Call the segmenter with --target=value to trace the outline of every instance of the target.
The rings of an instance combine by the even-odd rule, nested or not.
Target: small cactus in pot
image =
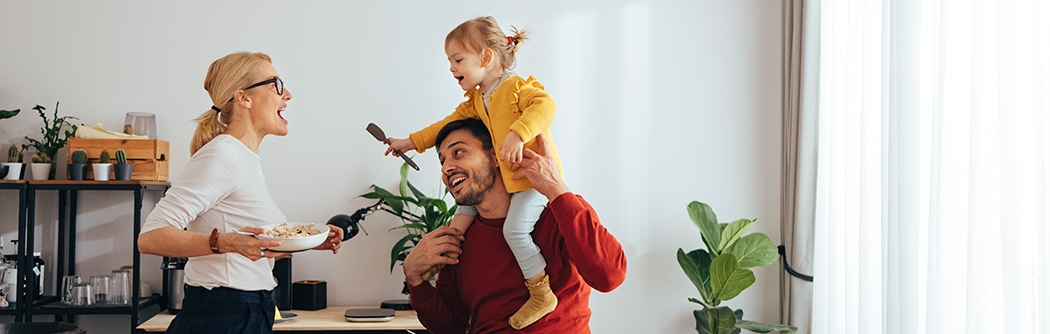
[[[126,152],[122,149],[117,149],[115,152],[115,157],[117,164],[114,165],[114,175],[117,180],[131,180],[133,165],[127,163]]]
[[[113,165],[110,162],[110,155],[109,150],[103,149],[99,156],[99,163],[92,164],[94,175],[94,179],[97,181],[106,181],[110,179],[109,175]]]
[[[53,178],[52,171],[53,173],[53,166],[51,157],[46,152],[37,152],[31,156],[32,165],[31,166],[33,180],[47,180]]]
[[[7,170],[3,177],[8,180],[20,180],[24,178],[25,170],[25,166],[22,162],[24,156],[22,150],[17,145],[13,144],[9,147],[7,162],[3,164],[3,169]]]
[[[38,152],[31,157],[33,163],[51,163],[51,159],[47,154],[42,152]]]
[[[77,149],[70,153],[70,157],[71,163],[68,168],[69,172],[69,180],[83,180],[86,173],[87,163],[88,159],[86,150],[82,149]]]
[[[86,164],[87,162],[87,154],[86,150],[82,149],[75,149],[71,154],[71,162],[74,164]]]
[[[115,152],[115,157],[118,165],[119,164],[127,164],[126,155],[125,151],[122,149],[117,149]]]
[[[21,163],[23,159],[23,154],[16,144],[12,144],[9,149],[8,156],[8,163]]]

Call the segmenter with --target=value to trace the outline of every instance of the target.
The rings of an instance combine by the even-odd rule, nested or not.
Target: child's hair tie
[[[512,36],[507,36],[508,40],[508,44],[514,44],[514,37]]]

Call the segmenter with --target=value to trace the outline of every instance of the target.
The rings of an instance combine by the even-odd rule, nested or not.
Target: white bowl
[[[311,249],[320,245],[327,239],[329,230],[326,226],[314,224],[313,226],[322,232],[317,234],[308,236],[283,238],[272,237],[265,234],[255,235],[259,240],[276,240],[281,241],[281,246],[267,248],[274,251],[293,252]],[[272,231],[274,227],[282,224],[280,223],[260,226],[268,231]],[[304,227],[310,223],[305,223],[287,222],[288,226],[304,225]]]

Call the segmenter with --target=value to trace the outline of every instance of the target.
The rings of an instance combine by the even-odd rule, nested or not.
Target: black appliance
[[[279,310],[292,310],[292,257],[290,256],[275,261],[274,267],[272,271],[277,283],[277,285],[273,292],[273,298]]]

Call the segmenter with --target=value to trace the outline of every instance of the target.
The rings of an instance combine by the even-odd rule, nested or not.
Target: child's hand
[[[387,140],[391,143],[383,155],[388,155],[395,150],[402,152],[407,152],[411,150],[415,150],[416,146],[412,140],[408,138],[400,139],[391,137]],[[398,152],[394,152],[394,156],[399,156]]]
[[[518,163],[522,160],[523,142],[520,136],[512,130],[504,139],[501,145],[500,154],[500,160],[502,160],[511,163]]]

